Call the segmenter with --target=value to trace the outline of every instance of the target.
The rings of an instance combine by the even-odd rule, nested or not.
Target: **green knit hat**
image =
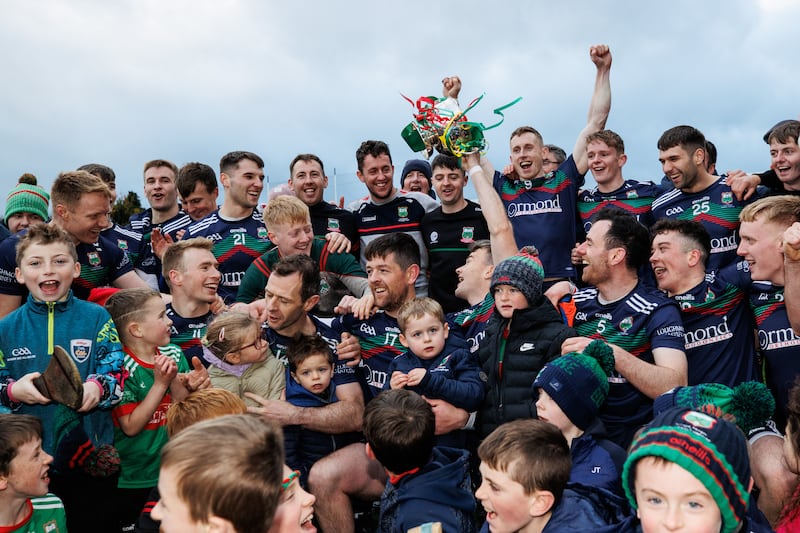
[[[626,496],[633,509],[637,509],[635,486],[636,463],[644,457],[655,456],[676,464],[694,476],[709,492],[719,508],[722,519],[721,533],[736,533],[745,517],[750,495],[748,490],[751,474],[746,438],[742,432],[732,423],[701,412],[683,408],[672,408],[660,414],[634,439],[624,465],[621,479]]]
[[[746,435],[754,428],[762,427],[773,414],[775,409],[775,400],[768,388],[765,384],[756,381],[742,382],[733,388],[717,383],[708,383],[691,386],[677,387],[663,394],[654,400],[653,411],[655,415],[672,407],[683,407],[705,412],[719,418],[732,417],[733,421]]]
[[[7,223],[9,216],[19,213],[30,213],[40,216],[44,222],[48,220],[48,208],[50,196],[41,186],[24,183],[19,183],[15,188],[11,190],[6,200],[5,219]]]

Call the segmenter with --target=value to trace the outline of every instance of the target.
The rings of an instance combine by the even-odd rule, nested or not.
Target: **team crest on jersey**
[[[713,291],[709,288],[706,293],[705,300],[705,302],[709,302],[714,300],[715,299],[715,295]]]
[[[437,231],[433,231],[430,235],[430,243],[433,244],[438,244],[438,233]]]
[[[70,346],[70,351],[71,355],[76,362],[81,363],[87,360],[91,352],[92,345],[92,341],[88,339],[72,339]]]
[[[469,243],[474,242],[474,227],[462,227],[462,233],[460,241],[464,243]]]
[[[627,334],[628,331],[632,328],[633,324],[633,317],[629,316],[624,319],[620,322],[619,327],[623,334]]]
[[[257,237],[260,239],[265,239],[268,237],[268,233],[266,228],[264,227],[259,227],[257,230]]]
[[[101,261],[99,255],[96,251],[92,251],[94,252],[88,252],[87,255],[89,262],[90,266],[95,266],[99,265]]]
[[[690,411],[681,416],[685,421],[693,426],[705,429],[712,429],[716,424],[716,419],[704,413],[694,411]]]
[[[118,239],[118,247],[123,250],[128,250],[128,245],[127,241],[120,239]]]
[[[51,520],[44,524],[44,532],[47,533],[58,533],[59,531],[57,522],[55,520]]]
[[[398,211],[397,211],[399,219],[404,219],[404,221],[407,221],[408,217],[408,207],[406,206],[398,206]]]
[[[731,205],[733,202],[733,196],[731,191],[726,191],[721,193],[721,200],[723,204],[727,205]]]
[[[327,226],[327,230],[330,231],[338,232],[340,229],[339,220],[334,218],[328,218]]]
[[[630,199],[638,198],[638,194],[637,191],[633,190],[629,190],[631,191],[627,191],[626,196],[629,200]]]

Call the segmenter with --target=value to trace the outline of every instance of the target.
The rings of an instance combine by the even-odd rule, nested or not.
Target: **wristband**
[[[477,413],[478,412],[471,412],[467,421],[465,425],[462,429],[465,429],[470,430],[475,428],[475,424]]]
[[[471,175],[478,170],[483,170],[481,166],[479,165],[475,165],[468,170],[468,175]]]
[[[8,398],[11,403],[20,403],[13,395],[11,390],[12,386],[17,382],[15,380],[11,380],[7,383],[6,392]]]

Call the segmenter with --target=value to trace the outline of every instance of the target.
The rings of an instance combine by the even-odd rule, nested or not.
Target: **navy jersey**
[[[461,311],[453,313],[449,313],[446,317],[450,330],[451,334],[455,334],[467,341],[470,353],[476,353],[481,343],[485,337],[485,329],[487,324],[495,309],[495,304],[493,296],[490,291],[482,301]]]
[[[355,216],[351,211],[337,207],[325,201],[321,201],[318,203],[309,207],[313,230],[315,236],[323,237],[329,233],[343,233],[351,242],[351,253],[358,258],[359,242],[359,235]]]
[[[398,191],[393,198],[384,203],[376,204],[367,197],[360,199],[351,206],[355,214],[360,240],[360,258],[362,266],[366,269],[366,259],[364,255],[364,251],[368,243],[383,235],[398,232],[402,232],[412,237],[419,246],[421,258],[420,267],[420,274],[415,284],[417,296],[422,297],[428,295],[428,281],[427,277],[428,263],[428,255],[422,236],[420,223],[425,213],[433,210],[438,204],[430,197],[422,193],[414,192]]]
[[[783,429],[786,419],[786,407],[788,400],[788,393],[800,373],[800,337],[794,334],[789,322],[784,302],[784,288],[765,282],[753,282],[750,293],[750,304],[755,316],[759,346],[764,358],[764,373],[767,384],[772,392],[776,402],[775,420],[779,428]]]
[[[422,234],[429,257],[429,277],[430,283],[428,295],[440,303],[446,313],[458,311],[467,306],[467,302],[454,295],[458,280],[455,270],[464,265],[469,254],[469,244],[477,240],[490,239],[489,230],[481,209],[477,203],[468,200],[465,208],[455,213],[444,213],[440,207],[424,216],[421,223]]]
[[[605,193],[600,191],[596,188],[579,191],[578,200],[578,210],[582,225],[582,236],[586,235],[591,227],[592,217],[601,209],[605,207],[614,207],[633,215],[639,222],[648,227],[652,225],[654,221],[651,209],[652,202],[664,191],[651,182],[641,182],[634,180],[625,180],[622,186],[614,191]]]
[[[684,328],[685,348],[688,365],[688,385],[692,386],[704,383],[718,383],[733,387],[743,382],[756,379],[756,357],[753,333],[754,325],[747,299],[747,290],[751,284],[747,262],[741,262],[726,267],[714,275],[711,281],[705,279],[687,293],[671,296],[680,305]]]
[[[159,284],[158,280],[161,275],[162,267],[160,259],[153,252],[151,240],[151,236],[153,228],[159,228],[164,235],[169,235],[173,240],[177,240],[177,233],[181,230],[185,229],[192,223],[192,219],[181,210],[173,217],[161,223],[153,224],[152,219],[152,209],[148,209],[142,212],[131,216],[129,224],[130,229],[142,235],[141,251],[134,266],[141,277],[155,290],[159,290]]]
[[[116,242],[118,247],[126,253],[129,257],[131,264],[135,265],[141,252],[142,246],[142,235],[136,231],[114,224],[114,225],[102,231],[101,235],[113,242]]]
[[[221,274],[221,281],[218,289],[218,293],[228,305],[234,302],[242,277],[252,262],[272,247],[267,235],[267,231],[260,213],[255,208],[250,216],[237,220],[226,220],[219,215],[219,211],[215,211],[206,217],[190,225],[184,235],[184,239],[196,237],[205,237],[215,242],[212,252],[219,264],[218,270]]]
[[[405,352],[406,348],[401,343],[399,339],[400,330],[396,319],[380,310],[366,320],[357,320],[351,313],[334,319],[330,327],[339,333],[348,332],[358,337],[361,346],[362,364],[367,384],[371,397],[364,397],[367,401],[381,392],[388,381],[388,369],[391,362],[395,357]]]
[[[176,312],[170,302],[166,306],[166,313],[173,323],[170,329],[170,333],[171,343],[177,345],[182,349],[187,361],[191,364],[193,356],[197,356],[206,368],[211,363],[205,359],[203,354],[202,339],[206,333],[207,327],[214,315],[210,312],[202,316],[191,318],[187,318],[183,317]]]
[[[654,365],[653,348],[671,348],[684,351],[684,330],[677,304],[658,291],[645,285],[640,281],[630,293],[620,300],[604,305],[599,302],[597,289],[593,287],[580,290],[573,297],[576,309],[573,326],[580,336],[603,340],[616,345],[643,361]],[[609,396],[599,414],[609,433],[609,438],[624,448],[629,444],[636,429],[651,420],[653,401],[630,384],[625,377],[615,371],[609,379]]]
[[[652,211],[654,219],[666,218],[694,220],[703,224],[711,238],[711,254],[707,263],[707,271],[713,271],[738,261],[736,252],[739,242],[739,214],[744,206],[758,199],[754,196],[745,201],[737,200],[724,178],[720,178],[705,190],[695,193],[686,193],[679,189],[674,189],[658,197],[652,204]]]
[[[577,194],[584,181],[584,176],[579,173],[571,154],[554,172],[533,180],[515,180],[496,172],[493,179],[493,186],[500,196],[512,225],[515,239],[518,247],[530,245],[536,246],[547,277],[575,277],[575,269],[571,261],[571,251],[576,242]]]
[[[341,336],[340,332],[329,326],[314,315],[309,315],[309,317],[317,328],[317,334],[327,342],[338,361],[334,366],[334,371],[333,382],[339,385],[357,382],[358,380],[355,369],[346,365],[347,360],[339,361],[336,346],[341,341]],[[267,339],[272,352],[277,359],[288,368],[287,350],[292,341],[292,339],[278,333],[270,328],[265,329]]]

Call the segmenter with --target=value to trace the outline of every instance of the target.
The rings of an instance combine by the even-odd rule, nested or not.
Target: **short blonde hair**
[[[405,302],[398,311],[397,320],[400,331],[404,333],[409,321],[421,318],[426,315],[430,315],[439,321],[445,324],[445,317],[442,306],[434,299],[427,297],[418,298]]]
[[[788,228],[795,222],[800,221],[800,197],[785,195],[766,197],[746,206],[740,213],[739,218],[740,222],[755,222],[757,218],[764,222],[768,222],[784,226]]]
[[[287,195],[283,195],[272,199],[266,205],[263,212],[263,220],[268,230],[277,225],[310,223],[310,212],[308,206],[296,197]]]
[[[181,240],[174,243],[167,247],[162,259],[162,274],[166,282],[169,284],[169,272],[172,270],[185,271],[185,266],[183,260],[184,252],[188,249],[196,248],[211,251],[213,250],[214,242],[205,237],[190,238],[192,239]]]
[[[162,450],[161,469],[169,469],[175,474],[178,496],[188,508],[191,520],[205,524],[212,515],[229,521],[238,533],[262,533],[269,530],[279,499],[284,458],[283,437],[280,428],[254,415],[227,415],[197,423],[181,431],[169,440]]]

